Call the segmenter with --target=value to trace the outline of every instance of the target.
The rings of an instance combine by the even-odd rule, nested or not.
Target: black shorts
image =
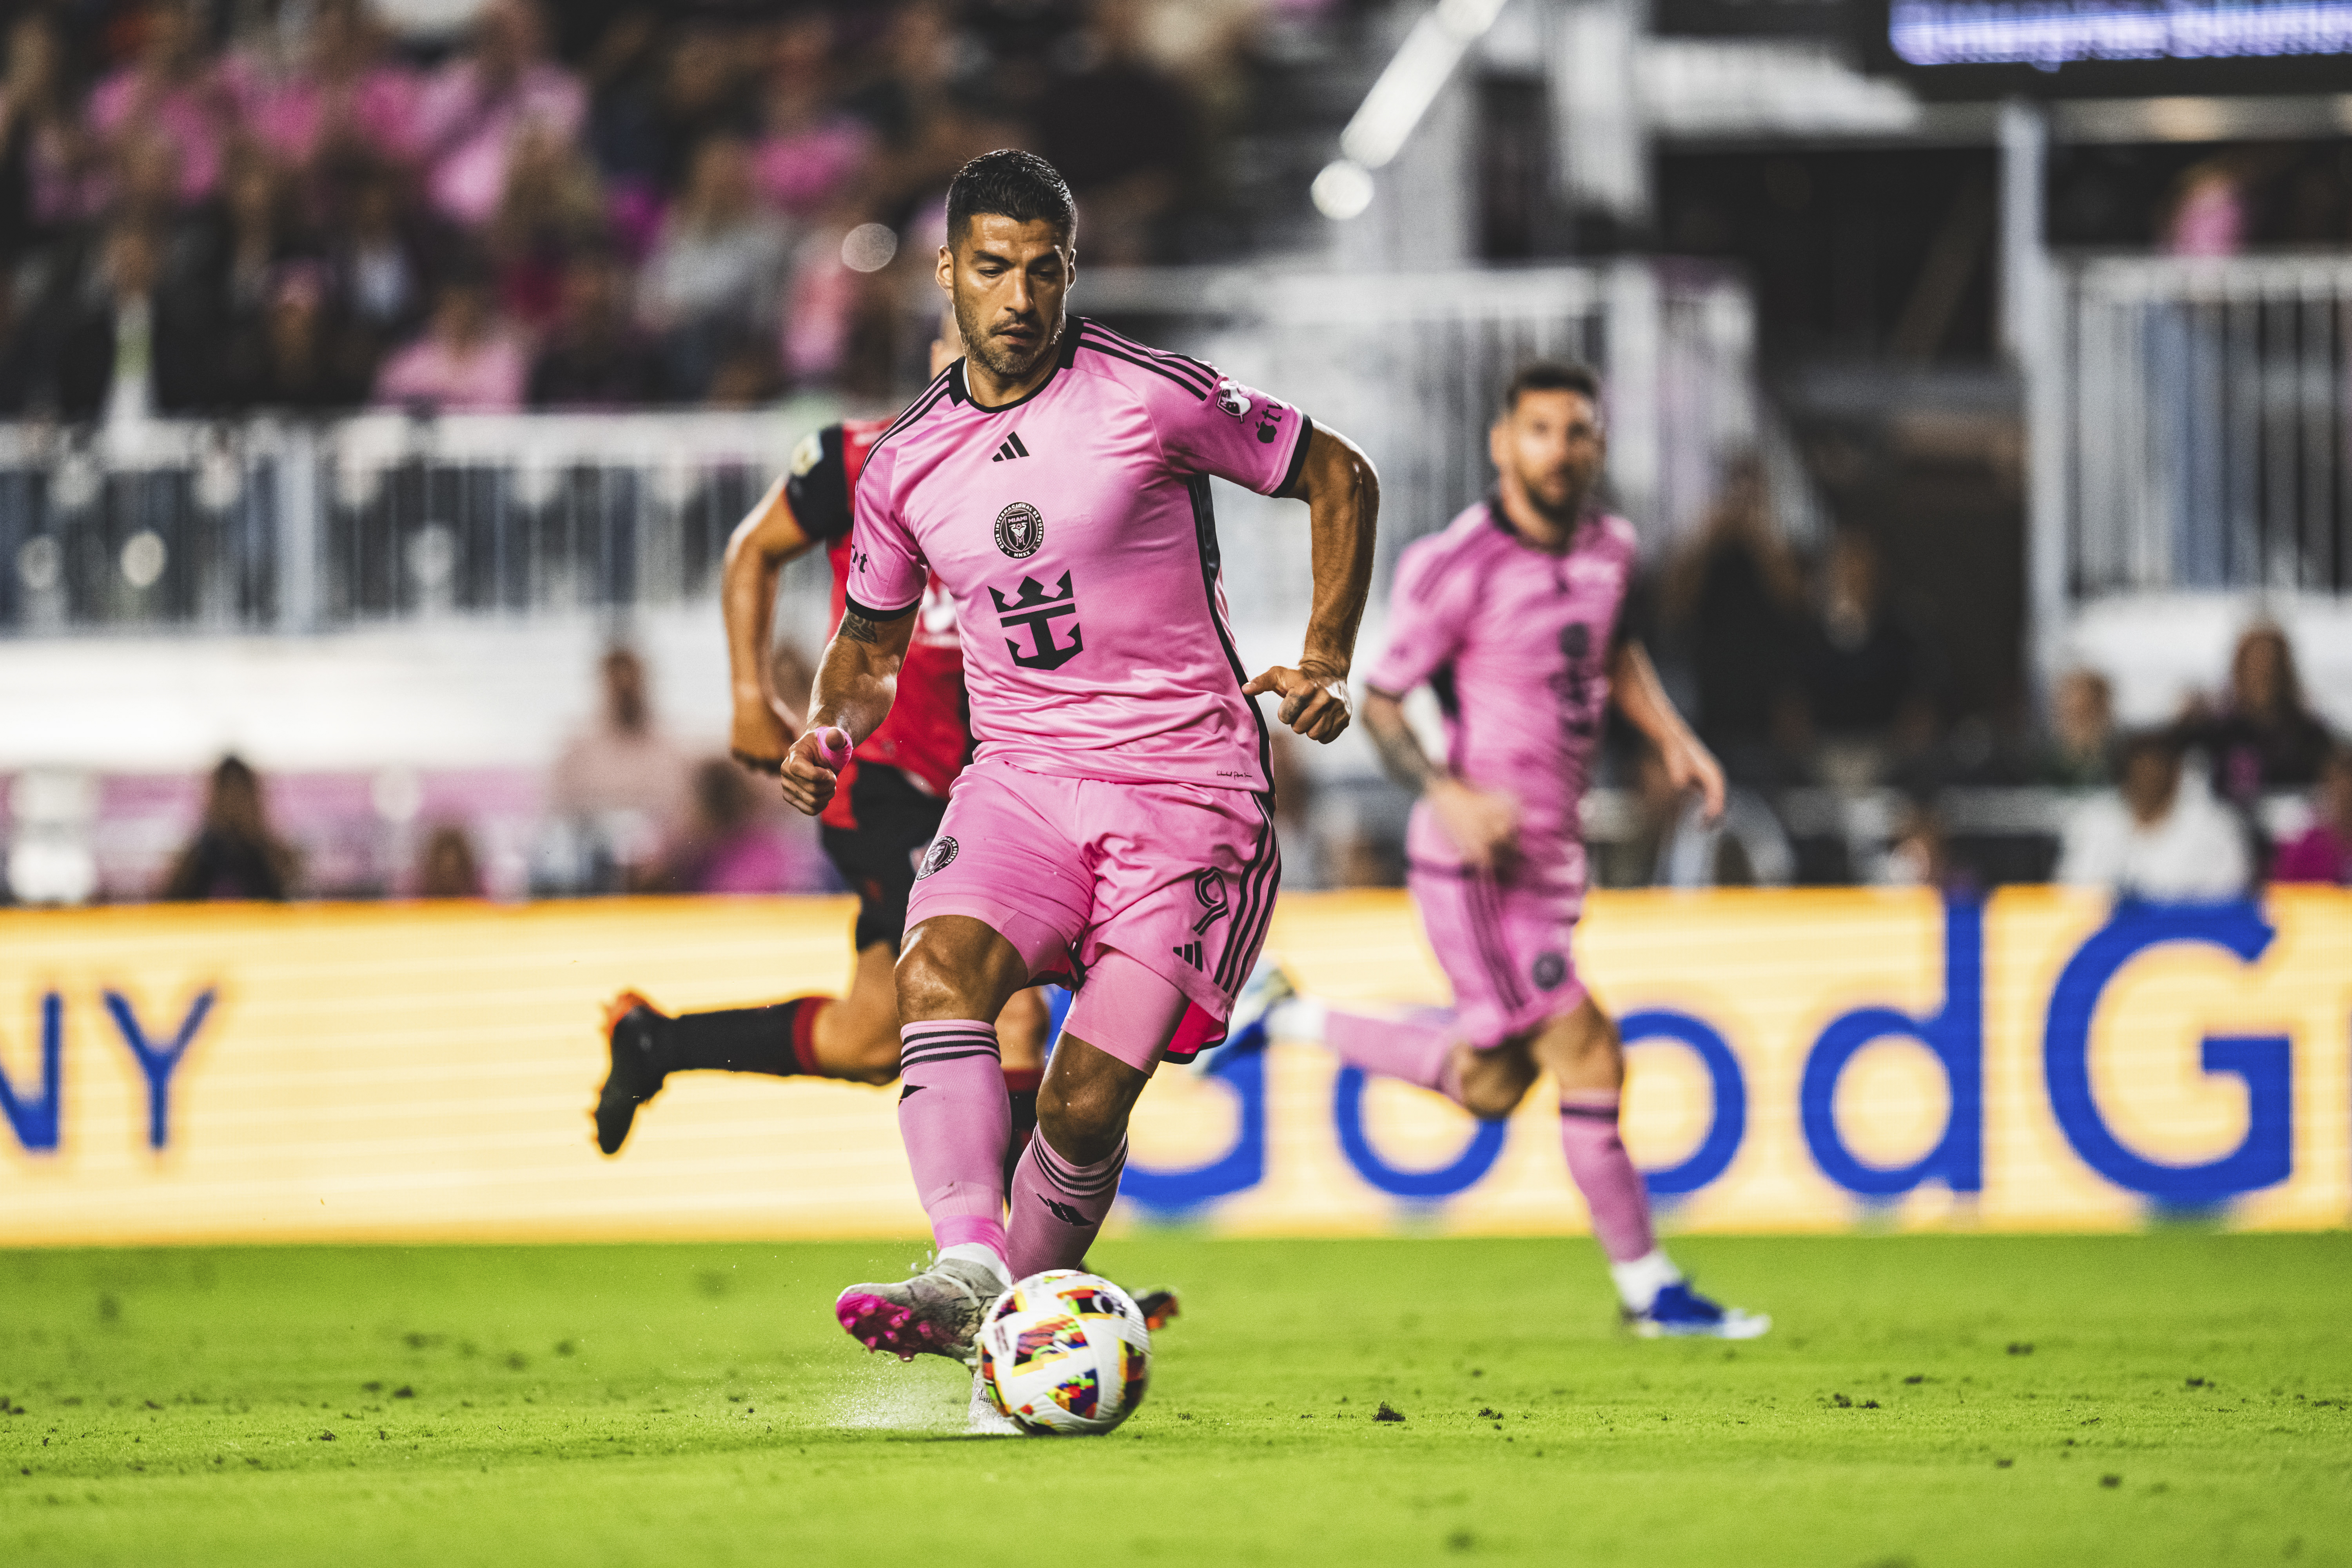
[[[937,832],[948,803],[916,787],[899,769],[860,762],[851,780],[850,806],[858,826],[845,830],[827,825],[821,826],[821,842],[826,855],[859,900],[854,939],[857,952],[887,941],[896,952],[904,937],[908,902],[918,868]]]

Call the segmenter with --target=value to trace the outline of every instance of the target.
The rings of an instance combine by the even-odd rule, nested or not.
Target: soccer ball
[[[1028,1435],[1101,1435],[1116,1427],[1142,1402],[1150,1373],[1150,1336],[1141,1310],[1120,1288],[1097,1276],[1073,1269],[1056,1269],[1019,1281],[993,1305],[977,1337],[981,1377],[993,1406]]]

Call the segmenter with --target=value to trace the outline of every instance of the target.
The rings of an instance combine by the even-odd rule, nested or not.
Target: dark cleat
[[[1134,1299],[1142,1314],[1148,1330],[1157,1332],[1181,1314],[1181,1304],[1177,1291],[1171,1288],[1150,1290]]]
[[[628,1135],[637,1109],[659,1091],[667,1076],[659,1062],[659,1027],[667,1018],[638,994],[625,991],[606,1005],[605,1018],[610,1068],[593,1114],[599,1149],[607,1156],[617,1154]]]

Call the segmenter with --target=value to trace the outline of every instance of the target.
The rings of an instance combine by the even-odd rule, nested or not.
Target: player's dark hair
[[[1578,362],[1532,361],[1520,366],[1507,385],[1503,398],[1503,414],[1515,412],[1522,396],[1528,393],[1564,391],[1582,395],[1598,408],[1601,398],[1600,376],[1595,370]]]
[[[999,149],[972,159],[956,174],[948,190],[947,230],[950,246],[959,243],[974,215],[999,215],[1021,223],[1044,220],[1057,227],[1066,241],[1075,232],[1076,215],[1075,203],[1066,181],[1051,163],[1036,154],[1016,149]]]

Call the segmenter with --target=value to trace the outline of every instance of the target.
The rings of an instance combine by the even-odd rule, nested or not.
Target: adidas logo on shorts
[[[1202,968],[1202,944],[1197,941],[1172,948],[1173,953],[1196,970]]]

